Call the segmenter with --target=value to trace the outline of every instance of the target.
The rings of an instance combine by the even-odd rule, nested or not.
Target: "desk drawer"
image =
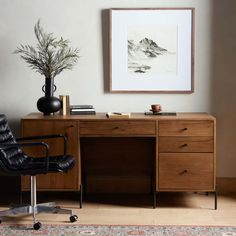
[[[170,152],[174,153],[175,152],[213,152],[214,150],[214,141],[212,135],[211,137],[203,136],[198,137],[194,136],[188,137],[184,136],[176,137],[165,137],[163,136],[159,138],[159,152],[163,153]]]
[[[209,153],[161,153],[159,156],[159,173],[158,188],[161,190],[169,189],[170,190],[212,190],[213,188],[214,171],[213,158],[213,154]]]
[[[191,120],[171,120],[167,121],[160,121],[159,124],[159,136],[213,136],[214,130],[214,126],[213,121],[204,120],[198,120],[195,121]]]
[[[156,130],[155,121],[124,121],[110,120],[108,121],[81,121],[79,127],[81,137],[82,136],[87,136],[85,135],[92,136],[102,135],[105,136],[117,136],[121,135],[130,136],[137,135],[155,136],[156,132]]]

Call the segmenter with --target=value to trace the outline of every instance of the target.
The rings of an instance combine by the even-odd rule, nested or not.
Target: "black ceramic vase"
[[[54,84],[54,79],[52,78],[45,78],[45,84],[42,89],[45,94],[45,96],[41,97],[37,102],[37,107],[39,111],[43,112],[44,115],[49,115],[52,113],[54,113],[60,110],[61,106],[61,102],[59,98],[53,96],[54,91],[55,93],[56,87]]]

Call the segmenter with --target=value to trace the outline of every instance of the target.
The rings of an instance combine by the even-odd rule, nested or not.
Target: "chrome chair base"
[[[24,205],[16,207],[12,207],[12,208],[6,210],[0,211],[0,224],[2,221],[2,217],[10,216],[23,215],[32,215],[33,219],[33,227],[36,231],[37,230],[41,228],[41,223],[36,221],[36,215],[39,213],[49,213],[58,214],[56,213],[63,214],[69,214],[70,216],[69,218],[70,222],[76,222],[78,218],[77,215],[73,215],[71,210],[62,208],[58,206],[56,206],[55,202],[51,202],[38,204],[36,202],[36,176],[31,176],[31,204],[29,205]]]
[[[22,215],[32,215],[34,212],[35,214],[42,213],[51,213],[58,214],[56,213],[65,214],[70,214],[68,215],[72,216],[72,210],[62,208],[58,206],[56,206],[55,202],[47,202],[49,203],[44,203],[38,204],[34,206],[30,205],[25,205],[8,209],[6,210],[0,211],[0,218],[3,217],[7,216]],[[35,220],[34,218],[34,222],[35,224]]]

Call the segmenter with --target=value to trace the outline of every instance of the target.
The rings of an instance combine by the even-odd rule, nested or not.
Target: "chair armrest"
[[[45,149],[45,164],[46,168],[45,172],[48,172],[49,166],[49,145],[47,143],[43,142],[31,142],[27,143],[4,143],[0,144],[0,150],[3,149],[3,150],[7,148],[15,147],[19,147],[30,146],[28,147],[37,146],[43,146]]]
[[[66,155],[67,151],[67,137],[65,135],[61,134],[53,134],[49,135],[45,135],[35,136],[19,137],[16,138],[16,141],[21,141],[19,142],[26,140],[31,140],[44,139],[59,138],[63,138],[64,142],[64,155]]]

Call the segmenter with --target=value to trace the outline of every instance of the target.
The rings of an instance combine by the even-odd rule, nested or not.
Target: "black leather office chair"
[[[36,174],[46,174],[50,172],[65,172],[74,167],[75,161],[74,157],[66,154],[66,137],[63,135],[58,135],[38,136],[21,138],[15,139],[10,129],[5,115],[0,114],[0,171],[8,175],[16,175],[14,176],[28,175],[30,176],[31,184],[31,204],[9,209],[8,210],[0,211],[0,224],[2,221],[1,217],[13,215],[24,214],[31,214],[33,217],[33,226],[36,231],[41,227],[41,223],[36,221],[36,214],[42,212],[51,213],[55,213],[70,214],[70,221],[73,222],[77,221],[77,216],[72,214],[72,210],[64,209],[56,206],[55,202],[36,204]],[[59,156],[49,156],[49,145],[43,142],[33,142],[29,140],[43,139],[42,138],[64,138],[64,151],[63,155]],[[45,151],[45,156],[36,158],[27,155],[20,147],[28,147],[38,146],[42,146]]]

